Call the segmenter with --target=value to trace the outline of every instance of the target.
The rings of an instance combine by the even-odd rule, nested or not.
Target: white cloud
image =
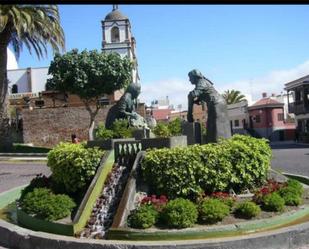
[[[247,96],[250,104],[250,95],[256,101],[262,97],[262,92],[266,92],[269,96],[272,93],[279,94],[284,91],[284,84],[290,81],[300,78],[309,74],[309,59],[303,63],[293,68],[285,70],[275,70],[256,78],[252,78],[251,80],[240,80],[226,84],[220,85],[214,82],[217,90],[221,93],[228,89],[234,89],[240,91]],[[169,79],[165,80],[161,80],[142,84],[142,91],[139,99],[149,105],[153,99],[163,99],[167,96],[169,97],[170,101],[175,107],[179,104],[182,104],[183,109],[187,109],[187,94],[195,87],[190,83],[188,79]]]
[[[272,71],[262,76],[248,80],[241,80],[227,84],[218,87],[218,91],[222,92],[228,89],[234,89],[239,90],[246,95],[252,95],[253,100],[257,100],[262,97],[262,93],[265,92],[269,95],[272,93],[279,94],[284,91],[284,84],[302,77],[309,74],[309,59],[303,63],[293,68],[285,70],[278,70]]]
[[[188,80],[182,79],[166,79],[168,80],[163,80],[142,84],[142,87],[140,97],[139,97],[141,101],[147,103],[149,106],[152,100],[161,99],[165,99],[167,95],[169,99],[171,104],[172,104],[176,107],[178,104],[182,104],[183,109],[187,109],[187,96],[189,92],[195,88]]]

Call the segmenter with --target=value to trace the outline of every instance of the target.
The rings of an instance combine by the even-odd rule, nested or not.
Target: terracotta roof
[[[278,101],[271,98],[263,98],[259,100],[252,105],[248,107],[250,108],[248,109],[255,109],[261,107],[280,107],[284,106],[284,103],[282,103]]]
[[[167,117],[170,116],[171,110],[172,109],[153,109],[153,117],[157,120],[167,120]]]

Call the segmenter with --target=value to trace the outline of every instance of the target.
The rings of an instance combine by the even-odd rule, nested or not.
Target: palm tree
[[[18,58],[24,44],[31,54],[32,48],[39,59],[46,55],[47,55],[47,45],[51,45],[53,52],[59,52],[60,48],[64,50],[65,39],[63,30],[60,24],[60,20],[58,7],[54,5],[0,5],[0,149],[8,149],[12,144],[8,114],[8,83],[6,65],[7,67],[7,49],[8,45],[11,45],[17,57]]]
[[[228,90],[223,93],[223,96],[227,104],[232,104],[240,102],[244,100],[246,100],[244,95],[243,94],[242,95],[240,91],[236,90]]]

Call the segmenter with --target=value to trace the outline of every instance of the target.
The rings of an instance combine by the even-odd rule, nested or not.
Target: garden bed
[[[221,221],[214,224],[200,225],[202,224],[196,224],[192,227],[183,229],[169,229],[165,227],[156,226],[146,229],[138,229],[130,228],[127,223],[127,219],[130,213],[135,207],[136,203],[133,202],[138,198],[140,190],[144,191],[149,188],[144,184],[140,184],[140,181],[136,177],[136,167],[132,172],[120,204],[114,219],[113,226],[108,230],[107,239],[118,240],[173,240],[196,239],[214,238],[219,237],[234,236],[269,230],[276,229],[287,226],[309,221],[309,192],[308,185],[305,189],[303,196],[303,205],[299,206],[286,206],[284,212],[277,212],[261,211],[259,215],[249,220],[244,218],[240,218],[236,217],[232,214],[230,214]],[[235,204],[251,198],[247,197],[241,196]]]
[[[100,195],[104,182],[114,163],[114,155],[113,151],[107,151],[102,159],[99,167],[97,171],[77,209],[73,217],[68,217],[64,219],[57,221],[48,221],[39,219],[24,212],[21,209],[17,208],[17,215],[18,223],[30,229],[59,234],[72,236],[82,230],[86,224],[91,214],[93,206],[98,196]]]

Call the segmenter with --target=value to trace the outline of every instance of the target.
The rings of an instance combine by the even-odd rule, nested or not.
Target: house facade
[[[309,75],[303,77],[287,83],[285,85],[286,92],[287,90],[289,111],[295,114],[296,126],[297,134],[299,135],[299,139],[304,142],[309,142]]]
[[[248,108],[249,121],[248,126],[249,131],[253,131],[261,137],[267,138],[271,141],[293,140],[295,133],[295,123],[290,123],[285,121],[284,114],[284,103],[278,101],[271,97],[267,97],[266,93],[263,93],[263,98],[259,100]]]

